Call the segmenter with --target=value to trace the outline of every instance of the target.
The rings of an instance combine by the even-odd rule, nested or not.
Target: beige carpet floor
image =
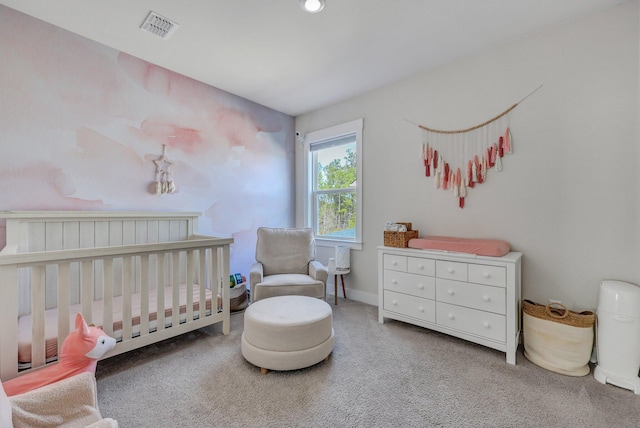
[[[260,369],[246,362],[240,354],[240,339],[243,328],[243,312],[232,314],[232,332],[222,336],[220,326],[213,326],[99,362],[97,371],[99,404],[104,417],[116,418],[123,427],[466,427],[640,427],[640,397],[627,390],[598,383],[592,375],[576,378],[550,372],[529,362],[519,349],[516,366],[507,365],[503,353],[442,334],[395,321],[377,322],[377,307],[341,299],[334,309],[335,347],[330,360],[306,369],[260,375]]]

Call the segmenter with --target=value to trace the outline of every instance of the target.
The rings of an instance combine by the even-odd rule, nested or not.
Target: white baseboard
[[[374,294],[346,288],[347,299],[356,301],[375,306],[378,306],[378,298],[377,294]],[[327,297],[327,301],[332,301],[334,297],[333,289],[327,291],[327,295],[332,297],[331,298]],[[342,291],[339,287],[338,293],[338,297],[342,297]]]

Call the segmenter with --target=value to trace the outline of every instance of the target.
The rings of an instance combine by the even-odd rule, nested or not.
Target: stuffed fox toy
[[[57,363],[2,383],[7,396],[17,395],[55,382],[83,372],[96,372],[97,360],[114,347],[116,343],[115,339],[106,335],[100,327],[88,326],[82,315],[79,312],[76,316],[75,329],[63,341],[59,358]]]

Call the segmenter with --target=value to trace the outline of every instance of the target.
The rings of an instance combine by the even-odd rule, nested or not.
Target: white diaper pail
[[[599,301],[597,312],[597,321],[596,336],[598,364],[594,372],[595,379],[602,383],[607,383],[631,390],[640,395],[640,286],[620,281],[606,280],[600,284]]]

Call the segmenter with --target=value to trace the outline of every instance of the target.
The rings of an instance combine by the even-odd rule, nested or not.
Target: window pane
[[[327,237],[347,239],[356,239],[356,218],[355,189],[342,192],[322,193],[316,195],[317,218],[316,223],[316,235],[319,237]]]
[[[316,160],[315,168],[317,180],[317,186],[316,190],[337,189],[344,189],[356,186],[356,142],[345,144],[316,151],[315,161]]]

